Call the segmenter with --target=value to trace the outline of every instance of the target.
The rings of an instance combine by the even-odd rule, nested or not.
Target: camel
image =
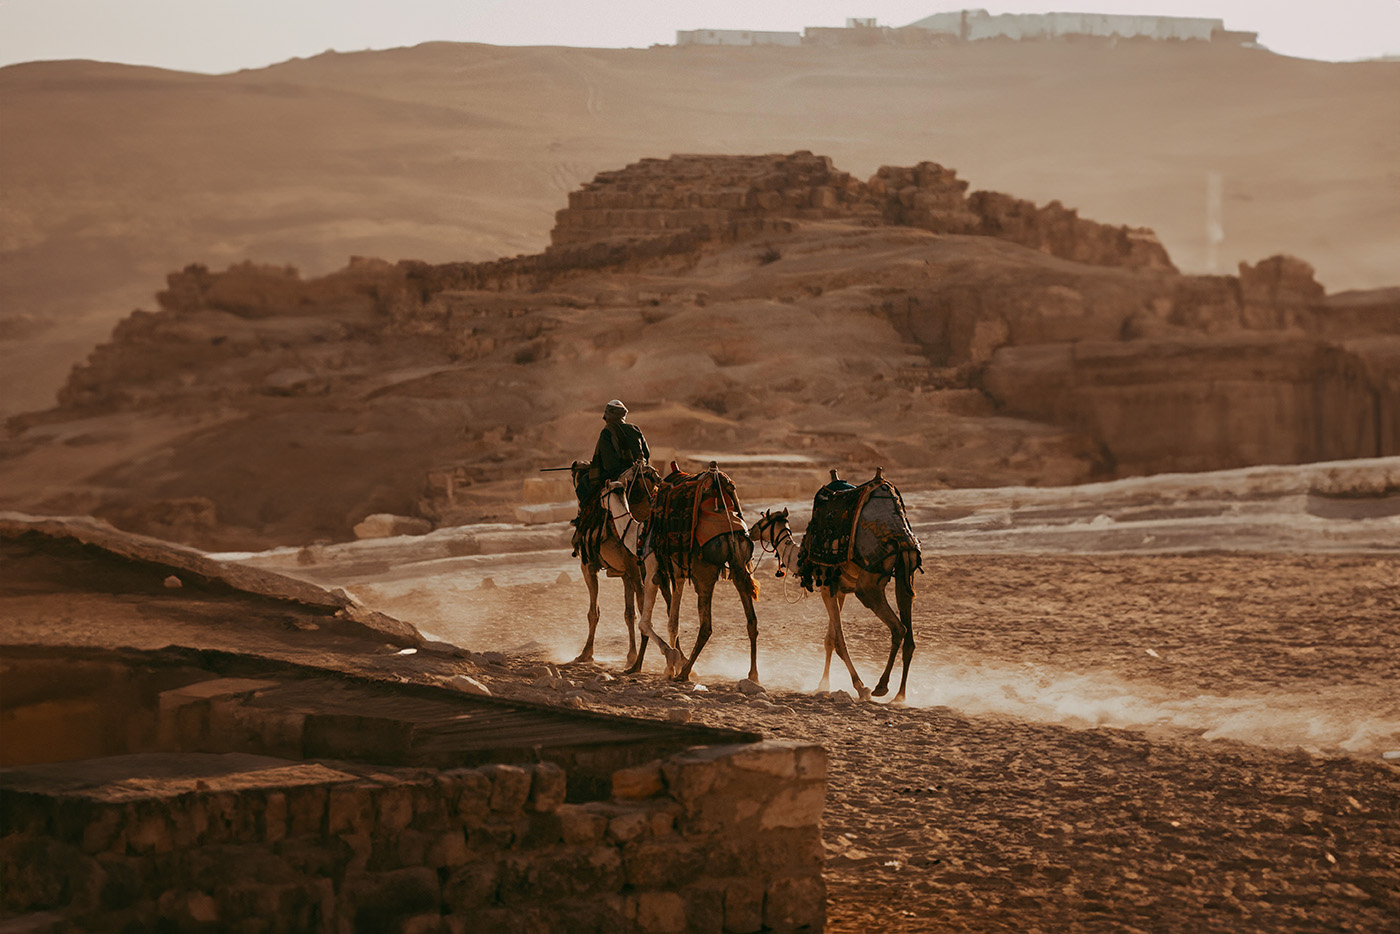
[[[721,491],[717,464],[711,463],[708,471],[698,475],[701,483],[714,482],[713,495],[699,494],[704,501],[717,503],[718,521],[730,528],[689,549],[688,553],[666,554],[653,547],[645,558],[645,575],[648,582],[643,602],[642,631],[652,633],[651,618],[657,591],[669,587],[668,640],[657,639],[667,659],[666,676],[677,681],[688,681],[694,665],[712,632],[712,605],[714,589],[723,572],[727,569],[737,591],[745,613],[750,644],[749,680],[758,683],[759,677],[756,658],[758,627],[754,602],[759,589],[751,574],[753,543],[738,512],[737,500],[730,505]],[[679,627],[680,599],[687,577],[695,588],[700,623],[694,647],[688,658],[679,649]],[[662,523],[661,516],[650,527],[650,534],[657,535]],[[640,657],[626,672],[633,673],[641,669]],[[735,508],[732,516],[727,508],[731,505]]]
[[[574,662],[592,662],[596,628],[601,614],[598,605],[598,573],[606,570],[610,576],[619,576],[623,579],[625,603],[624,615],[629,637],[628,666],[640,666],[646,650],[648,637],[655,637],[648,619],[644,624],[640,648],[636,636],[636,608],[642,605],[643,587],[642,569],[637,554],[641,530],[650,514],[651,500],[660,478],[656,471],[644,462],[638,461],[598,494],[609,519],[604,523],[601,539],[595,548],[582,547],[582,529],[575,530],[574,542],[579,554],[582,574],[589,591],[588,634],[586,644]],[[572,466],[572,477],[577,491],[586,473],[587,463],[575,462]]]
[[[899,547],[879,556],[861,554],[858,539],[851,559],[841,566],[838,584],[818,584],[829,618],[825,646],[825,664],[817,692],[829,691],[831,658],[833,648],[847,667],[854,687],[862,699],[886,695],[896,654],[902,649],[902,675],[898,692],[891,702],[899,705],[905,701],[908,672],[914,649],[912,626],[913,573],[920,568],[921,560],[917,547]],[[887,626],[891,634],[891,649],[885,669],[873,692],[864,685],[850,657],[844,638],[841,615],[845,596],[852,593]],[[777,512],[765,512],[751,529],[752,540],[772,546],[778,558],[780,575],[797,566],[800,548],[788,525],[788,509]],[[886,595],[886,587],[893,578],[896,584],[897,613],[891,608]]]

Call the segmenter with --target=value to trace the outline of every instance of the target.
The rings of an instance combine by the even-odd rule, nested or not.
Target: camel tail
[[[915,572],[922,573],[922,559],[919,551],[909,548],[900,551],[895,568],[897,583],[907,588],[912,598],[917,596],[913,579]]]

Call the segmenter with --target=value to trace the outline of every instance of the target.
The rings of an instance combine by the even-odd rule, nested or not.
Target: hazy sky
[[[732,28],[798,31],[807,26],[841,26],[848,16],[876,17],[882,25],[902,26],[933,13],[978,5],[930,0],[695,0],[604,0],[600,4],[573,0],[0,0],[0,64],[39,60],[84,58],[213,73],[256,67],[324,52],[391,48],[438,40],[514,45],[565,45],[595,47],[637,47],[673,43],[677,29]],[[1400,0],[1155,0],[1056,0],[1052,3],[985,3],[991,13],[1064,10],[1223,18],[1227,28],[1259,32],[1261,43],[1283,55],[1342,61],[1400,52]]]

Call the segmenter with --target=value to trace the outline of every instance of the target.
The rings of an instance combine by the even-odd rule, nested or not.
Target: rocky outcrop
[[[1119,476],[1384,456],[1400,452],[1400,395],[1394,391],[1400,367],[1383,376],[1370,371],[1367,358],[1345,347],[1273,334],[1241,334],[1229,338],[1066,343],[1002,348],[991,358],[982,383],[1005,412],[1074,428],[1103,443]]]
[[[977,233],[982,221],[969,207],[965,193],[970,183],[957,178],[956,171],[931,162],[925,162],[910,168],[882,166],[868,184],[868,191],[875,200],[882,201],[882,219],[887,223],[916,227],[942,233],[965,234]]]
[[[1311,325],[1315,307],[1325,298],[1325,289],[1316,280],[1313,266],[1292,256],[1276,255],[1253,265],[1240,263],[1238,276],[1242,326],[1253,329],[1278,329]]]
[[[1400,290],[1327,296],[1305,262],[1281,255],[1241,266],[1238,276],[1181,276],[1147,233],[1088,222],[1064,208],[969,189],[954,171],[933,163],[883,168],[863,184],[810,153],[754,157],[678,156],[603,174],[571,198],[549,250],[485,263],[354,260],[341,272],[305,281],[290,268],[241,264],[219,273],[194,265],[170,276],[157,312],[133,312],[71,377],[56,410],[15,418],[0,467],[0,502],[31,511],[98,514],[125,527],[228,550],[349,538],[364,516],[383,512],[439,525],[514,518],[522,476],[587,455],[597,434],[591,398],[644,400],[645,426],[675,454],[809,451],[838,466],[901,468],[910,484],[1062,484],[1123,474],[1398,453],[1396,401],[1400,393]],[[109,468],[31,484],[20,497],[3,498],[4,478],[49,444],[103,445]],[[116,448],[137,410],[170,435],[144,450]],[[775,489],[765,471],[753,489]],[[1189,439],[1176,446],[1174,420]],[[111,415],[111,425],[77,425]]]
[[[1080,218],[1076,212],[1054,201],[1039,209],[1033,203],[1000,193],[978,191],[971,196],[968,207],[981,220],[975,233],[1009,240],[1061,258],[1089,264],[1154,269],[1175,269],[1165,250],[1152,231],[1145,228],[1106,225]]]

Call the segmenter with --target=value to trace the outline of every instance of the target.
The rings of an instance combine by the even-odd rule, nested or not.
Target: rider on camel
[[[636,461],[649,461],[650,453],[644,435],[638,427],[625,422],[627,408],[620,400],[610,400],[605,407],[603,415],[605,425],[599,436],[591,462],[574,464],[574,479],[580,506],[579,516],[573,521],[577,529],[574,538],[574,555],[578,555],[581,549],[589,550],[591,541],[596,543],[596,538],[606,517],[598,503],[597,496],[606,484],[617,479]]]
[[[614,399],[606,404],[603,415],[605,425],[600,433],[587,475],[592,490],[599,490],[607,483],[618,478],[625,470],[638,460],[649,461],[650,453],[645,437],[639,428],[625,421],[628,410],[621,401]]]

